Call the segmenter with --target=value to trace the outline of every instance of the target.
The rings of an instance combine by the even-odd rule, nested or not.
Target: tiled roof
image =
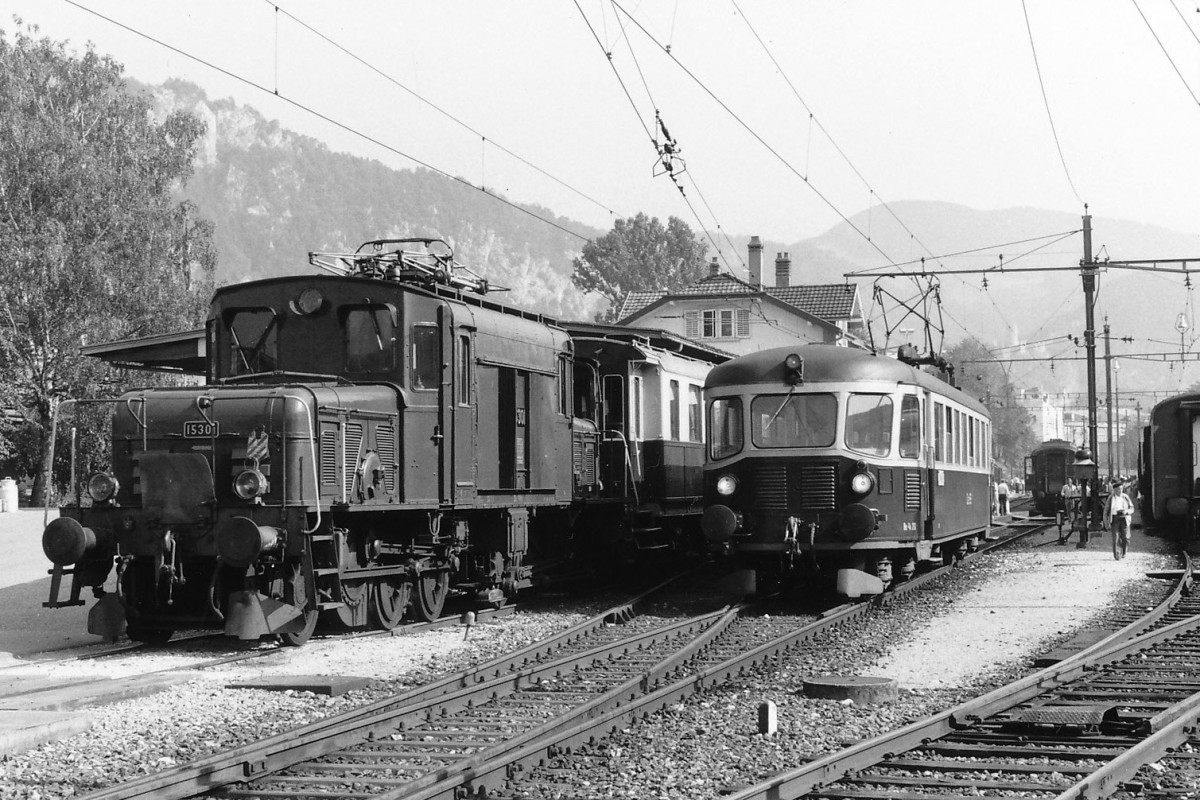
[[[855,314],[854,304],[857,293],[855,284],[824,284],[822,285],[802,285],[782,287],[772,287],[765,290],[771,295],[782,301],[793,305],[819,317],[830,320],[849,319]]]
[[[687,287],[669,292],[660,290],[631,292],[624,298],[617,320],[624,320],[638,313],[666,296],[679,297],[727,296],[741,294],[755,294],[761,291],[781,301],[819,318],[831,321],[851,318],[855,314],[854,304],[858,288],[853,284],[829,284],[758,288],[729,274],[707,277]]]

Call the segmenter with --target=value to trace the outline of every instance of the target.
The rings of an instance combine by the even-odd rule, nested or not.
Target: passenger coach
[[[893,358],[830,345],[809,345],[796,348],[777,348],[736,358],[711,370],[706,385],[709,442],[705,478],[704,532],[711,543],[763,572],[783,578],[806,575],[835,582],[839,591],[850,596],[879,592],[894,579],[911,577],[923,562],[946,562],[974,547],[987,532],[990,520],[990,418],[984,405],[935,376]]]
[[[1062,507],[1062,490],[1067,481],[1077,448],[1070,442],[1059,439],[1047,440],[1036,447],[1026,459],[1026,485],[1032,496],[1036,511],[1041,515],[1052,516]]]

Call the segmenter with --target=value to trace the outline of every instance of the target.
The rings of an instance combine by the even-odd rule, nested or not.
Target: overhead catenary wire
[[[75,0],[61,0],[69,5],[219,73],[251,88],[268,94],[312,116],[453,181],[475,190],[519,212],[546,224],[580,241],[587,242],[591,239],[533,211],[448,172],[356,128],[248,78],[206,60],[83,5]]]
[[[1136,10],[1165,56],[1176,74],[1195,103],[1200,107],[1200,100],[1189,84],[1144,13],[1136,0],[1131,0]]]
[[[1056,128],[1039,62],[1026,2],[1022,0],[1022,8],[1035,68],[1044,105],[1058,155],[1070,188],[1076,199],[1080,204],[1084,203],[1076,188],[1066,161],[1059,136]]]
[[[486,143],[601,209],[614,216],[616,212],[607,204],[603,203],[501,144],[450,112],[415,91],[362,57],[351,49],[336,41],[286,9],[281,8],[272,0],[262,0],[275,9],[276,17],[281,13],[303,28],[394,86],[479,138]],[[276,22],[276,48],[278,48],[278,22]],[[276,88],[278,88],[278,74],[276,65]]]
[[[578,0],[574,0],[577,9],[597,44],[605,56],[634,113],[654,148],[661,158],[663,152],[657,140],[657,130],[652,131],[643,118],[634,99],[614,62],[611,50],[607,48],[597,34],[590,20],[580,5]],[[670,177],[679,190],[682,198],[696,220],[702,233],[723,260],[724,252],[713,238],[686,194],[674,171],[670,171]],[[633,60],[652,104],[656,111],[656,126],[662,129],[664,136],[667,136],[666,129],[658,115],[658,110],[639,66],[631,43],[622,24],[622,38],[626,40]],[[693,187],[696,179],[691,177]]]

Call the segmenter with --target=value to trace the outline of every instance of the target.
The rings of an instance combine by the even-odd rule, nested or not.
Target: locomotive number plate
[[[184,421],[183,436],[186,438],[211,438],[219,435],[219,422],[195,421]]]

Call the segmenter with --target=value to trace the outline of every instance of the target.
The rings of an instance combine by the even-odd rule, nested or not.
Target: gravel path
[[[875,611],[861,621],[834,631],[794,658],[640,722],[588,749],[589,769],[571,771],[580,781],[558,792],[517,792],[520,797],[706,798],[796,765],[799,761],[906,724],[1029,671],[1031,657],[1068,638],[1080,626],[1102,623],[1122,610],[1154,605],[1167,584],[1140,579],[1144,571],[1175,567],[1165,542],[1138,534],[1129,559],[1116,563],[1104,544],[1085,551],[1048,546],[1029,549],[1006,558],[965,564],[933,588]],[[311,642],[303,648],[286,650],[252,667],[221,668],[157,695],[94,709],[92,731],[11,757],[0,764],[0,797],[25,800],[69,797],[292,728],[515,649],[594,614],[599,608],[579,608],[572,611],[526,612],[473,628],[465,640],[462,628],[399,636]],[[874,673],[898,678],[904,688],[899,702],[873,707],[804,698],[798,691],[805,676]],[[305,693],[223,689],[229,679],[281,674],[363,675],[373,679],[368,688],[332,698]],[[757,706],[764,698],[777,702],[780,732],[768,737],[756,734]],[[61,672],[104,669],[94,663],[56,667]]]

